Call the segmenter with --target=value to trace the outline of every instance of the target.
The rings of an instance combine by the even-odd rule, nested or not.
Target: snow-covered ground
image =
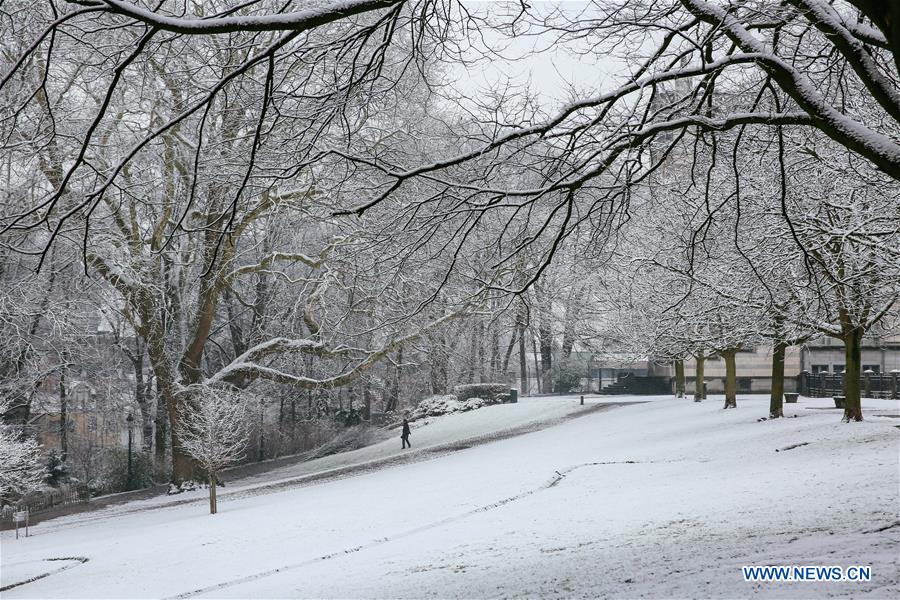
[[[723,410],[717,397],[703,403],[670,399],[609,409],[566,420],[578,403],[549,398],[444,417],[413,431],[413,448],[424,460],[392,464],[388,459],[396,440],[243,480],[221,495],[218,515],[210,516],[199,492],[194,502],[155,499],[38,524],[28,539],[15,540],[11,531],[0,535],[0,581],[3,587],[49,572],[47,577],[3,591],[3,598],[36,597],[425,597],[570,596],[611,597],[805,597],[842,596],[899,597],[900,405],[895,401],[864,401],[866,422],[845,424],[827,401],[805,400],[785,407],[788,418],[758,422],[767,411],[766,398],[740,398],[737,410]],[[872,565],[871,583],[744,583],[741,565]],[[548,428],[455,451],[428,453],[422,446],[447,444],[542,420]],[[372,468],[315,484],[278,486],[269,484],[348,465],[375,461]]]

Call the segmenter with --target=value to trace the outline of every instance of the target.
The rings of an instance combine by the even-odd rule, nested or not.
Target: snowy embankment
[[[44,563],[46,572],[71,567],[4,592],[2,597],[165,597],[187,595],[221,597],[483,597],[517,595],[639,597],[745,597],[897,596],[898,588],[898,451],[900,407],[896,401],[864,401],[866,422],[840,424],[840,412],[817,400],[786,406],[787,419],[757,422],[766,413],[767,399],[740,399],[738,409],[724,411],[719,401],[666,400],[596,412],[527,434],[306,487],[272,488],[270,493],[222,498],[218,516],[206,515],[204,503],[158,506],[96,519],[100,513],[73,516],[38,525],[27,540],[14,540],[11,532],[2,533],[2,586],[39,574],[38,565],[50,558],[82,557],[85,563]],[[871,583],[744,583],[741,565],[872,565]],[[436,439],[459,439],[436,422],[412,433],[422,443],[430,426]],[[451,418],[490,418],[480,410]],[[355,452],[381,452],[375,446]]]
[[[515,404],[485,406],[476,411],[424,418],[411,423],[414,448],[408,451],[400,448],[398,428],[392,431],[374,430],[373,437],[389,437],[361,448],[308,459],[301,455],[239,466],[225,471],[220,478],[228,485],[218,491],[219,498],[226,502],[231,497],[270,493],[274,490],[357,474],[396,464],[425,460],[460,449],[544,428],[595,410],[601,410],[625,403],[649,401],[660,398],[585,396],[585,405],[580,404],[579,395],[535,398],[525,397]],[[107,519],[113,515],[168,506],[208,502],[207,489],[196,489],[174,495],[158,494],[148,499],[128,500],[129,493],[115,494],[118,501],[102,509],[91,509],[92,514],[75,517],[75,522],[81,524]],[[42,525],[43,530],[69,526],[70,518],[58,517]]]

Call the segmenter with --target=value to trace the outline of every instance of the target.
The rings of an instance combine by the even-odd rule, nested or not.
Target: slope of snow
[[[301,485],[311,480],[328,479],[380,468],[386,465],[432,458],[437,454],[455,450],[462,446],[473,445],[534,429],[539,429],[586,412],[624,403],[654,401],[663,397],[585,396],[585,406],[580,405],[580,395],[544,397],[523,397],[518,403],[488,406],[472,412],[429,418],[411,423],[414,450],[402,450],[399,446],[399,429],[388,439],[354,450],[291,463],[292,457],[282,457],[279,462],[288,461],[287,466],[263,465],[267,470],[257,475],[243,475],[243,466],[223,473],[222,479],[228,486],[218,491],[220,501],[232,496],[266,493],[273,489]],[[116,504],[75,518],[79,524],[101,521],[115,515],[157,507],[207,502],[208,490],[198,489],[172,496],[160,495],[147,499],[130,501],[126,504]],[[63,517],[41,525],[45,531],[68,525],[70,519]]]
[[[531,427],[542,427],[598,405],[626,402],[638,402],[661,399],[658,397],[585,397],[585,406],[580,405],[579,395],[555,397],[525,397],[515,404],[505,404],[486,406],[474,411],[427,418],[411,422],[411,441],[416,451],[436,450],[445,445],[469,439],[476,440],[493,437]],[[397,428],[394,437],[379,443],[352,451],[335,454],[277,469],[255,477],[244,478],[240,481],[241,485],[275,481],[372,461],[383,461],[409,453],[402,450],[399,437],[401,431]]]
[[[532,596],[689,597],[801,597],[848,596],[896,597],[899,591],[897,561],[900,536],[898,513],[900,406],[896,401],[864,401],[866,422],[842,425],[839,411],[813,400],[785,406],[789,418],[759,422],[768,405],[764,398],[740,399],[737,410],[721,410],[721,401],[666,400],[596,412],[531,433],[320,484],[221,499],[218,515],[208,516],[203,502],[162,506],[95,519],[97,515],[77,515],[36,525],[27,541],[2,533],[1,586],[9,586],[47,558],[82,557],[85,563],[3,592],[3,598],[68,597],[460,597]],[[757,564],[872,565],[872,582],[745,584],[739,567]],[[413,444],[432,426],[437,440],[442,427],[436,423],[413,432]],[[482,410],[454,417],[477,417]]]

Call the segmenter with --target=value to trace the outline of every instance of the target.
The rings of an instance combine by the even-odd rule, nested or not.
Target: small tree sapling
[[[210,514],[217,513],[216,494],[217,475],[224,468],[237,462],[244,456],[250,437],[250,405],[247,395],[236,391],[204,387],[197,391],[191,390],[183,421],[178,424],[178,435],[182,450],[194,459],[205,471],[209,484]]]

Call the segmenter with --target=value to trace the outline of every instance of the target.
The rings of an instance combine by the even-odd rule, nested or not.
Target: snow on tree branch
[[[0,497],[5,496],[9,493],[24,494],[41,486],[47,474],[41,448],[33,438],[24,437],[19,427],[0,421]],[[0,417],[11,407],[9,401],[0,399]]]
[[[211,386],[240,379],[265,379],[274,382],[292,384],[302,388],[319,388],[338,387],[354,380],[380,362],[391,352],[400,347],[421,337],[430,330],[450,321],[471,313],[473,306],[468,305],[427,323],[420,325],[411,333],[390,338],[377,349],[365,349],[340,346],[332,348],[323,343],[304,339],[275,338],[262,343],[250,349],[204,381],[204,385]],[[259,364],[260,360],[275,354],[288,354],[292,352],[332,358],[356,358],[356,365],[337,375],[319,379],[289,373],[282,370]]]
[[[216,474],[224,468],[237,462],[243,457],[249,439],[251,406],[245,393],[222,388],[204,388],[190,388],[186,390],[185,417],[177,429],[181,448],[197,461],[210,474]]]
[[[207,35],[246,31],[286,31],[301,32],[320,27],[332,22],[368,12],[384,9],[403,4],[406,0],[345,0],[330,3],[324,8],[278,14],[229,17],[214,17],[202,19],[193,19],[165,16],[121,0],[99,0],[91,3],[79,2],[97,8],[104,7],[111,13],[126,16],[136,21],[150,25],[161,30],[190,35]]]

